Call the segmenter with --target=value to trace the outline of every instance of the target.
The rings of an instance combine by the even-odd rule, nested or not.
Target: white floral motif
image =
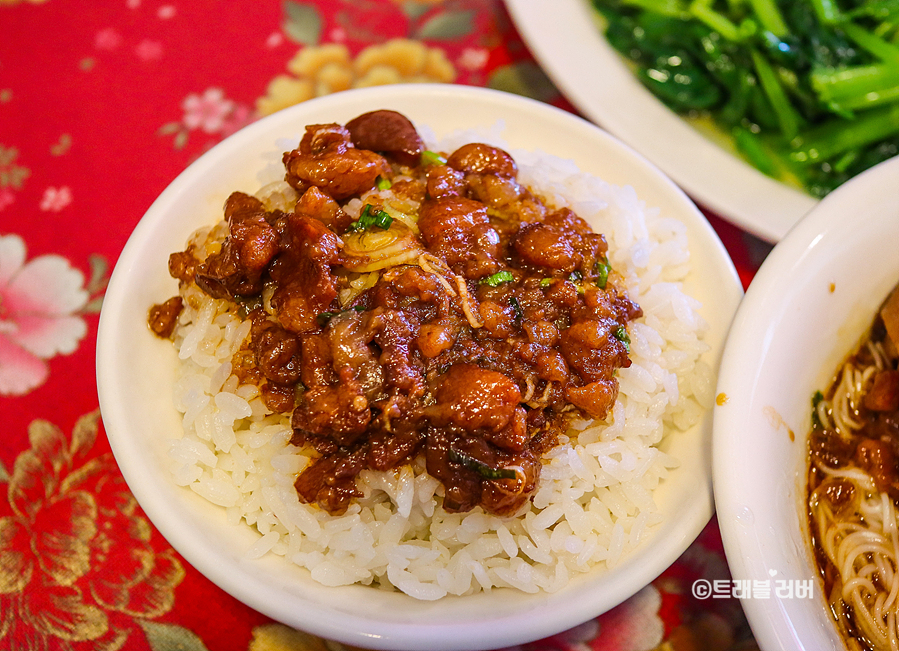
[[[42,384],[47,378],[49,370],[46,360],[60,354],[69,354],[75,351],[87,331],[86,322],[76,313],[87,304],[89,294],[84,288],[84,275],[79,271],[71,267],[67,260],[57,255],[39,256],[26,263],[26,246],[18,235],[0,236],[0,395],[22,395]]]

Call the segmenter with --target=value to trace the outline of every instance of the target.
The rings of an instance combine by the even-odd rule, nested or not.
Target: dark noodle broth
[[[825,598],[849,649],[894,649],[899,641],[899,537],[897,530],[897,504],[899,500],[899,379],[896,342],[899,338],[899,291],[892,292],[858,346],[837,370],[828,391],[813,396],[813,426],[809,437],[808,512],[812,540]]]

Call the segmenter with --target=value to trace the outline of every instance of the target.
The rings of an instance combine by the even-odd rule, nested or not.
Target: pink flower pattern
[[[110,27],[104,29],[97,33],[94,44],[97,49],[110,51],[114,50],[120,46],[123,39],[120,33],[114,28]]]
[[[226,137],[259,118],[258,112],[248,105],[238,103],[226,97],[221,88],[209,87],[202,94],[190,93],[181,103],[183,115],[180,121],[175,121],[164,124],[157,132],[161,135],[174,134],[174,142],[176,149],[182,149],[187,143],[191,132],[200,131],[218,138]]]
[[[71,190],[68,186],[57,188],[52,186],[45,189],[40,205],[40,210],[47,212],[59,212],[71,203],[73,198]]]
[[[595,651],[648,651],[655,648],[662,643],[664,635],[664,624],[658,614],[661,603],[661,596],[657,588],[651,584],[617,607],[598,618],[599,634],[589,647]]]
[[[0,395],[22,395],[41,385],[48,378],[49,370],[47,360],[57,355],[74,353],[87,331],[86,323],[78,313],[87,303],[90,294],[84,289],[84,275],[79,271],[71,267],[67,260],[57,255],[45,255],[37,257],[26,263],[26,249],[24,241],[17,235],[0,236]]]
[[[165,5],[158,8],[157,15],[159,19],[166,20],[175,17],[177,11],[175,6],[171,5]]]
[[[146,39],[140,42],[135,48],[135,53],[140,60],[144,61],[152,61],[159,60],[163,54],[163,45],[158,41]]]
[[[217,88],[208,88],[202,96],[195,94],[189,94],[181,104],[184,111],[183,124],[190,130],[201,129],[205,132],[211,134],[220,131],[225,120],[234,107],[234,102],[224,97],[223,89]]]
[[[460,67],[468,70],[475,71],[484,69],[489,60],[489,51],[483,48],[466,48],[461,54],[457,62]]]
[[[222,122],[220,128],[221,137],[227,137],[255,120],[258,116],[249,106],[238,104],[234,108],[225,118]]]
[[[11,205],[15,200],[15,195],[10,189],[6,188],[0,188],[0,211],[1,211]]]

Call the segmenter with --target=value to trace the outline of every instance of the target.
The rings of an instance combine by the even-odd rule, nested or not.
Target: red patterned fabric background
[[[427,81],[485,86],[523,94],[573,111],[531,57],[499,0],[95,0],[0,0],[0,415],[0,484],[7,498],[0,500],[0,648],[29,650],[60,649],[309,650],[345,648],[278,624],[229,597],[188,565],[151,526],[134,501],[112,458],[99,413],[94,365],[98,315],[106,281],[127,238],[155,197],[195,158],[239,128],[278,109],[324,94],[367,85]],[[733,599],[695,600],[689,590],[694,580],[729,578],[716,524],[712,522],[684,555],[658,579],[616,609],[566,633],[520,647],[529,650],[631,650],[756,649],[738,602]],[[707,212],[734,261],[746,286],[769,247]]]

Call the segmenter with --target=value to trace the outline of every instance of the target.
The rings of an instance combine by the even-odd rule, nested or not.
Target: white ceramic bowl
[[[581,113],[640,152],[674,180],[697,201],[726,219],[770,242],[776,242],[818,202],[811,195],[766,176],[733,153],[702,133],[669,109],[641,84],[619,55],[606,41],[598,24],[590,0],[553,0],[551,11],[548,3],[532,0],[506,0],[510,13],[532,52],[555,84]]]
[[[580,623],[620,603],[653,579],[681,554],[711,517],[711,414],[696,428],[667,440],[666,448],[682,462],[655,494],[664,519],[644,544],[612,571],[580,575],[559,593],[531,595],[505,590],[430,603],[361,586],[330,588],[313,582],[307,572],[272,554],[251,562],[243,554],[259,537],[247,527],[227,525],[224,511],[171,482],[166,459],[168,432],[180,431],[180,420],[170,397],[176,359],[172,344],[149,335],[145,321],[149,306],[176,293],[176,283],[167,274],[166,263],[169,253],[182,249],[190,232],[219,215],[225,198],[236,189],[252,192],[270,179],[272,161],[279,165],[285,139],[297,142],[306,124],[347,120],[375,108],[391,108],[431,127],[438,137],[459,129],[505,122],[504,137],[511,147],[539,149],[576,161],[580,167],[618,185],[632,185],[649,206],[656,206],[687,224],[695,270],[685,288],[705,305],[702,312],[710,325],[708,361],[716,368],[727,330],[742,293],[732,262],[708,223],[683,193],[643,158],[591,124],[564,111],[514,95],[461,86],[404,85],[345,92],[300,104],[253,124],[221,143],[196,161],[163,192],[138,225],[122,253],[108,286],[100,322],[97,369],[100,401],[106,431],[124,477],[147,515],[178,552],[225,591],[274,619],[321,636],[365,647],[399,649],[484,649],[510,645],[550,635]]]
[[[852,351],[891,288],[899,282],[899,206],[894,193],[899,181],[899,160],[888,160],[832,192],[775,247],[752,282],[739,309],[727,342],[717,387],[722,402],[714,411],[714,481],[717,512],[728,561],[735,580],[766,581],[815,581],[813,599],[784,598],[748,599],[741,602],[762,649],[806,650],[844,649],[827,614],[811,551],[804,500],[807,466],[807,436],[811,426],[811,400],[815,390],[826,390],[841,361]]]

